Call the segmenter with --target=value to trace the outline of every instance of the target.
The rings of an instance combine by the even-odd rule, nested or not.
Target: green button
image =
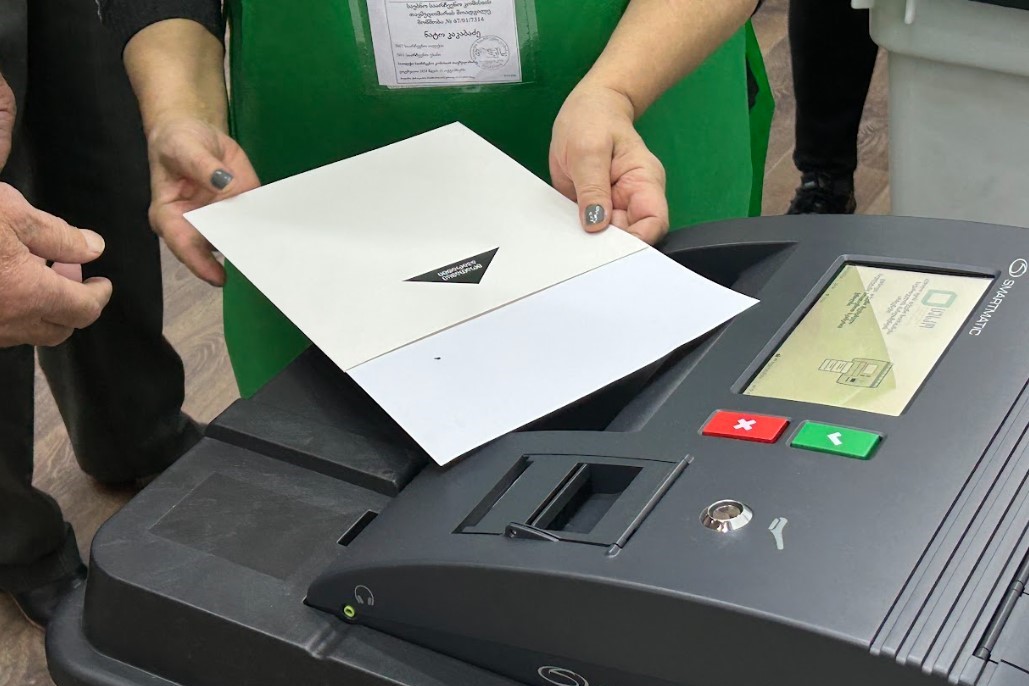
[[[798,432],[791,442],[792,447],[865,460],[869,459],[875,448],[881,439],[879,434],[812,422],[806,422]]]

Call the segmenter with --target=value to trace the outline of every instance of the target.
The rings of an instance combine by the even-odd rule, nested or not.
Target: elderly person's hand
[[[623,229],[654,245],[665,236],[669,227],[669,212],[665,194],[665,173],[661,162],[651,153],[634,127],[634,112],[632,103],[626,96],[609,88],[591,85],[584,81],[567,98],[555,122],[550,151],[550,174],[555,188],[579,204],[581,221],[587,231],[598,231],[612,225]]]
[[[112,285],[108,279],[96,277],[81,282],[80,265],[96,259],[104,250],[104,241],[97,233],[72,227],[62,220],[32,207],[17,190],[6,184],[0,184],[0,347],[27,344],[53,346],[67,339],[74,331],[92,324],[99,316],[111,297]],[[45,261],[64,263],[60,267],[48,268]]]

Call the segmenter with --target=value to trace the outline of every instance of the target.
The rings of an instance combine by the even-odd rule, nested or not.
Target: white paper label
[[[379,85],[391,87],[455,86],[465,84],[514,83],[522,80],[520,47],[514,0],[368,0],[369,14]]]

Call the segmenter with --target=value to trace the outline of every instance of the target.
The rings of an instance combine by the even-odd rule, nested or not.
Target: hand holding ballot
[[[144,29],[129,42],[125,52],[126,66],[138,98],[148,139],[152,190],[150,217],[152,228],[165,242],[173,254],[197,276],[212,285],[221,286],[225,279],[224,268],[214,257],[212,246],[183,217],[184,213],[256,188],[260,182],[246,154],[238,143],[229,136],[223,70],[223,48],[220,42],[199,24],[191,21],[163,21]]]
[[[196,21],[168,20],[149,25],[129,41],[124,52],[126,67],[139,100],[149,143],[153,195],[150,216],[152,227],[174,253],[195,275],[217,287],[224,283],[225,271],[214,257],[212,246],[182,217],[187,212],[260,186],[257,175],[242,147],[227,134],[227,110],[223,64],[224,50],[220,41]],[[669,224],[662,165],[648,149],[634,127],[634,121],[650,103],[634,103],[618,84],[625,80],[603,61],[569,96],[555,124],[550,157],[551,181],[563,194],[579,203],[584,228],[593,233],[614,224],[652,244],[663,238]],[[622,35],[622,42],[636,42],[633,34]]]
[[[152,199],[150,218],[155,232],[162,237],[174,255],[197,276],[212,285],[221,286],[225,278],[224,269],[214,256],[212,246],[183,217],[184,213],[256,188],[260,183],[246,155],[237,143],[217,127],[196,118],[186,118],[163,123],[155,129],[151,145],[151,169]]]
[[[622,228],[651,245],[661,240],[669,230],[669,211],[665,193],[665,173],[661,162],[650,151],[633,125],[634,109],[631,101],[624,95],[612,89],[583,81],[567,98],[555,122],[550,152],[550,171],[554,187],[568,198],[578,202],[581,221],[587,231],[596,232],[612,225]]]
[[[369,394],[441,465],[636,372],[750,307],[754,301],[691,272],[628,233],[614,229],[595,234],[583,232],[575,204],[465,126],[456,123],[267,185],[243,196],[188,213],[187,218],[331,360]]]

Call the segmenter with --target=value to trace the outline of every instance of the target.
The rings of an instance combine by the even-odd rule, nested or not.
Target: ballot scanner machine
[[[718,223],[675,233],[662,248],[682,265],[761,300],[733,321],[647,370],[439,469],[354,385],[313,348],[253,397],[230,406],[209,428],[206,438],[106,524],[93,541],[90,579],[63,607],[47,635],[48,661],[57,686],[345,684],[355,686],[708,686],[947,684],[1029,686],[1029,435],[1029,233],[1019,229],[950,221],[876,217],[783,217]]]

